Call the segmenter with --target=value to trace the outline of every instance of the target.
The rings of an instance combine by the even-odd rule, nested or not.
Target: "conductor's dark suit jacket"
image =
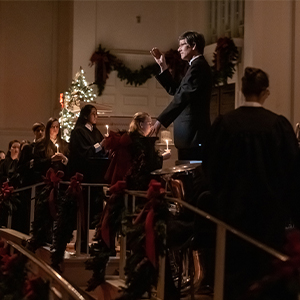
[[[174,98],[164,111],[159,115],[157,119],[163,126],[167,127],[174,121],[174,142],[177,149],[187,149],[197,147],[205,140],[211,124],[210,119],[210,102],[212,87],[212,76],[211,69],[204,57],[200,56],[193,61],[186,74],[179,85],[175,83],[169,71],[167,70],[155,77],[169,94],[174,96]]]

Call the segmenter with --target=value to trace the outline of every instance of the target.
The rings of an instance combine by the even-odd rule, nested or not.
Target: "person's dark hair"
[[[11,157],[11,151],[10,150],[13,144],[15,143],[19,143],[20,145],[20,141],[15,139],[15,140],[10,141],[8,146],[8,150],[6,155],[7,157]]]
[[[2,150],[0,150],[0,154],[3,153],[6,158],[6,154],[3,150]],[[2,160],[0,156],[0,161],[4,160],[5,158],[3,159]]]
[[[204,54],[205,40],[204,35],[194,31],[187,31],[180,35],[178,39],[179,41],[185,39],[190,46],[192,46],[196,45],[196,48],[200,54]]]
[[[246,67],[244,72],[244,76],[242,78],[242,92],[246,98],[246,96],[251,96],[256,95],[254,96],[259,96],[262,91],[267,89],[269,86],[269,81],[268,76],[265,72],[258,68]]]
[[[81,109],[80,114],[76,122],[75,127],[80,126],[85,126],[88,120],[88,118],[93,108],[95,108],[97,111],[96,107],[90,104],[87,104]]]
[[[46,156],[46,157],[50,158],[52,154],[52,150],[51,145],[52,141],[50,139],[50,129],[53,123],[56,121],[59,123],[59,120],[56,118],[51,117],[48,121],[46,125],[45,133],[45,137],[41,140],[44,141]],[[60,127],[59,125],[59,130],[57,136],[57,141],[61,146],[61,134]]]

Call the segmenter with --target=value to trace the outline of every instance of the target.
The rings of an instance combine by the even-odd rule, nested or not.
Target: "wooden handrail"
[[[168,201],[177,202],[184,206],[190,210],[221,226],[225,228],[227,230],[252,244],[261,249],[267,252],[282,261],[287,261],[290,257],[266,245],[247,235],[220,220],[198,208],[197,208],[186,202],[178,198],[166,197],[164,198],[168,200]]]
[[[58,273],[54,270],[47,264],[41,260],[36,257],[35,254],[31,253],[25,248],[24,247],[13,242],[9,240],[8,239],[7,243],[23,255],[27,257],[31,261],[39,267],[52,279],[60,286],[75,300],[85,300],[85,299],[73,286]]]

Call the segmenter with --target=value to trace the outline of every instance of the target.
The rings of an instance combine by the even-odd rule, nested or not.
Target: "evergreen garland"
[[[26,274],[25,269],[25,265],[27,260],[26,257],[17,254],[11,255],[13,256],[7,255],[1,255],[0,267],[0,299],[22,299],[23,295],[22,290],[25,283],[25,278]]]
[[[62,197],[61,202],[58,209],[58,215],[56,225],[53,236],[53,247],[54,251],[51,256],[52,262],[52,266],[56,271],[62,272],[59,266],[64,259],[64,255],[67,245],[71,240],[73,236],[73,231],[76,226],[77,208],[77,196],[67,191],[64,197]]]
[[[127,232],[128,246],[131,251],[131,255],[126,259],[125,274],[127,275],[126,280],[126,287],[123,291],[123,295],[116,299],[121,300],[136,300],[141,298],[146,292],[150,296],[153,287],[156,287],[158,280],[158,268],[155,268],[146,256],[145,247],[145,222],[132,225],[127,227]],[[155,210],[154,221],[155,245],[157,256],[159,255],[163,257],[166,255],[166,248],[165,241],[166,237],[165,226],[169,213],[166,201],[159,199],[153,199],[154,203],[151,204],[148,202],[147,206],[154,205]],[[130,225],[130,222],[126,223]]]
[[[32,224],[32,228],[31,232],[32,236],[28,243],[28,247],[31,251],[35,252],[38,248],[46,245],[47,243],[52,241],[52,234],[53,222],[57,217],[57,213],[56,211],[61,201],[62,195],[58,187],[58,183],[63,175],[63,171],[59,171],[55,174],[54,170],[51,167],[47,172],[45,179],[44,179],[46,184],[36,198],[35,211],[35,218]],[[55,201],[55,203],[50,203],[50,197],[52,197],[52,201]]]
[[[235,71],[235,66],[237,62],[239,56],[239,52],[232,39],[227,37],[218,39],[216,48],[213,57],[213,61],[214,65],[212,66],[213,78],[213,82],[216,87],[221,84],[227,84],[227,79],[232,77]]]
[[[97,51],[94,52],[90,59],[91,65],[95,64],[95,82],[98,87],[98,96],[101,96],[104,90],[106,82],[109,76],[110,72],[114,70],[117,71],[117,76],[121,81],[126,80],[126,83],[135,86],[139,86],[145,83],[146,81],[159,73],[159,67],[156,62],[145,67],[143,66],[138,70],[133,71],[129,68],[119,59],[104,48],[100,44]],[[214,54],[212,70],[213,74],[213,84],[217,86],[222,83],[227,85],[227,79],[232,77],[235,71],[235,65],[239,57],[239,53],[237,48],[231,38],[223,37],[225,38],[219,38],[217,44]],[[182,60],[178,51],[171,49],[165,53],[166,62],[171,73],[175,81],[179,83],[186,72],[188,68],[187,62]]]
[[[86,261],[86,270],[92,270],[93,272],[92,278],[88,282],[87,291],[92,291],[99,285],[105,282],[105,277],[106,265],[109,259],[109,255],[115,255],[115,245],[112,241],[109,248],[104,242],[101,235],[101,228],[103,220],[103,216],[101,216],[99,223],[96,227],[96,231],[94,239],[98,242],[92,244],[90,252],[91,258]],[[122,223],[122,217],[124,210],[124,194],[114,194],[108,199],[103,215],[107,210],[108,216],[108,225],[109,225],[111,241],[114,240],[117,233],[121,233]]]
[[[100,44],[97,51],[93,53],[90,59],[91,63],[90,65],[96,64],[95,71],[95,82],[98,87],[98,96],[101,96],[103,91],[110,72],[114,70],[117,71],[117,76],[121,81],[126,80],[126,83],[131,85],[138,86],[142,85],[149,79],[155,75],[159,73],[159,66],[155,63],[149,65],[145,67],[143,66],[138,70],[133,71],[126,67],[124,63],[109,51],[104,48]]]
[[[92,278],[88,280],[87,287],[86,291],[91,291],[93,290],[98,286],[105,282],[105,276],[106,266],[108,262],[111,251],[103,242],[104,241],[98,241],[98,242],[91,245],[90,253],[91,257],[92,258],[88,259],[85,263],[87,271],[88,270],[92,270],[93,272]]]
[[[3,225],[7,223],[7,217],[12,214],[12,211],[16,210],[18,205],[21,202],[18,198],[18,194],[14,193],[13,192],[13,188],[14,187],[10,186],[8,182],[4,182],[0,190],[0,224]]]
[[[33,276],[27,268],[28,258],[19,253],[11,255],[8,254],[8,248],[2,240],[0,242],[0,299],[15,300],[38,300],[42,299],[45,300],[49,299],[49,281],[44,281],[41,277],[37,277]]]
[[[31,232],[32,236],[29,242],[28,247],[31,251],[35,252],[39,247],[45,246],[48,242],[52,240],[52,235],[53,219],[50,212],[49,207],[49,196],[52,189],[52,185],[46,185],[36,197],[35,212],[35,218],[32,224],[32,228]]]

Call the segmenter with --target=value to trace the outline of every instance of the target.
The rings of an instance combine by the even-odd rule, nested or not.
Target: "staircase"
[[[106,270],[106,282],[91,292],[86,292],[87,281],[92,277],[92,271],[85,269],[85,262],[90,256],[86,254],[82,254],[79,256],[75,256],[74,241],[71,241],[65,252],[65,258],[61,275],[85,297],[85,299],[90,300],[94,299],[109,300],[115,299],[119,294],[120,287],[125,287],[125,283],[124,280],[120,280],[118,275],[119,263],[118,251],[116,257],[110,257]],[[11,229],[1,228],[0,231],[0,236],[3,240],[15,242],[18,245],[25,245],[30,236]],[[39,249],[36,252],[36,256],[49,265],[51,264],[51,253],[49,245]],[[89,236],[93,237],[93,231],[91,231]]]

